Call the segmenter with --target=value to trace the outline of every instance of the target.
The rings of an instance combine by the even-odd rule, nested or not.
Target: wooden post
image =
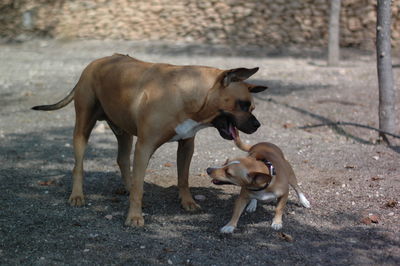
[[[339,49],[339,42],[340,22],[340,18],[341,0],[331,0],[330,16],[329,23],[329,31],[328,54],[328,66],[337,66],[339,63],[340,52]]]
[[[377,0],[377,18],[376,37],[377,59],[377,67],[379,87],[379,129],[393,133],[395,130],[395,90],[393,77],[391,53],[391,0]],[[382,133],[379,135],[389,144],[387,137]]]

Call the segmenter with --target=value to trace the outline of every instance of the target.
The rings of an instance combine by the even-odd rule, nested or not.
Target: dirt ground
[[[400,265],[400,140],[391,138],[392,146],[376,144],[377,132],[350,126],[326,126],[302,129],[298,127],[337,121],[346,121],[377,127],[378,90],[374,55],[353,50],[344,50],[340,67],[328,68],[319,51],[288,50],[271,52],[253,49],[227,50],[221,47],[157,45],[124,41],[71,41],[33,40],[23,44],[0,44],[0,260],[2,265],[99,265],[104,264],[125,265],[172,264],[199,265]],[[163,145],[152,157],[145,180],[144,212],[146,224],[144,228],[128,228],[123,225],[128,206],[127,196],[118,194],[122,184],[116,161],[116,141],[111,131],[99,123],[91,137],[85,163],[85,190],[88,205],[81,208],[70,207],[67,202],[71,187],[71,170],[73,166],[72,133],[74,122],[73,104],[55,112],[36,112],[29,109],[35,105],[53,103],[64,97],[76,83],[83,68],[92,60],[116,52],[125,53],[143,60],[181,64],[198,64],[226,68],[260,66],[260,71],[253,77],[253,82],[270,86],[269,90],[255,95],[256,114],[263,126],[253,135],[242,134],[242,138],[252,143],[270,141],[280,146],[293,166],[303,190],[312,205],[311,209],[301,208],[293,190],[284,215],[282,232],[291,236],[294,241],[287,241],[270,227],[274,203],[260,204],[256,212],[243,214],[233,235],[224,235],[218,231],[230,218],[238,187],[213,185],[205,174],[205,168],[223,163],[227,157],[245,155],[230,142],[222,139],[214,128],[201,130],[196,137],[196,148],[191,167],[190,181],[193,194],[206,196],[200,203],[202,210],[195,213],[185,212],[178,203],[176,181],[176,143]],[[400,89],[400,58],[394,58],[396,85]],[[397,119],[400,119],[400,94],[397,90]]]

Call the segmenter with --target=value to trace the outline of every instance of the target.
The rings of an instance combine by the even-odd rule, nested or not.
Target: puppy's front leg
[[[282,219],[283,211],[286,205],[288,197],[288,193],[286,193],[286,194],[278,198],[278,202],[275,211],[275,215],[271,226],[274,230],[278,230],[282,228]]]
[[[227,224],[219,230],[222,233],[233,233],[233,232],[237,225],[239,218],[247,204],[249,200],[246,190],[242,188],[242,189],[238,198],[236,199],[233,214],[231,219],[228,224]]]

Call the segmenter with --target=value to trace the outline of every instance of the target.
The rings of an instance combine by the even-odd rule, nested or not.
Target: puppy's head
[[[227,160],[223,166],[217,167],[211,167],[206,170],[208,175],[212,178],[212,182],[216,185],[223,185],[228,184],[255,189],[260,188],[267,183],[270,182],[272,177],[269,174],[268,169],[264,163],[253,158],[249,157],[239,158],[231,160]]]
[[[226,139],[231,140],[235,138],[234,130],[236,128],[245,133],[250,134],[255,132],[260,127],[260,123],[252,113],[255,107],[251,93],[257,93],[266,90],[268,87],[252,85],[243,81],[247,79],[258,71],[258,68],[249,69],[245,68],[238,68],[224,71],[219,76],[215,86],[219,93],[217,102],[219,113],[212,122],[212,125],[217,128],[221,136]]]

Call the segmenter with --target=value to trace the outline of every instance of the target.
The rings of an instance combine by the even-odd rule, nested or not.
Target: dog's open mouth
[[[234,120],[230,115],[226,114],[222,114],[218,116],[212,121],[212,125],[218,130],[220,134],[224,139],[231,140],[235,139],[237,136],[237,129],[235,126]]]
[[[230,182],[226,181],[221,181],[216,179],[212,179],[212,180],[211,182],[216,185],[234,185]]]

